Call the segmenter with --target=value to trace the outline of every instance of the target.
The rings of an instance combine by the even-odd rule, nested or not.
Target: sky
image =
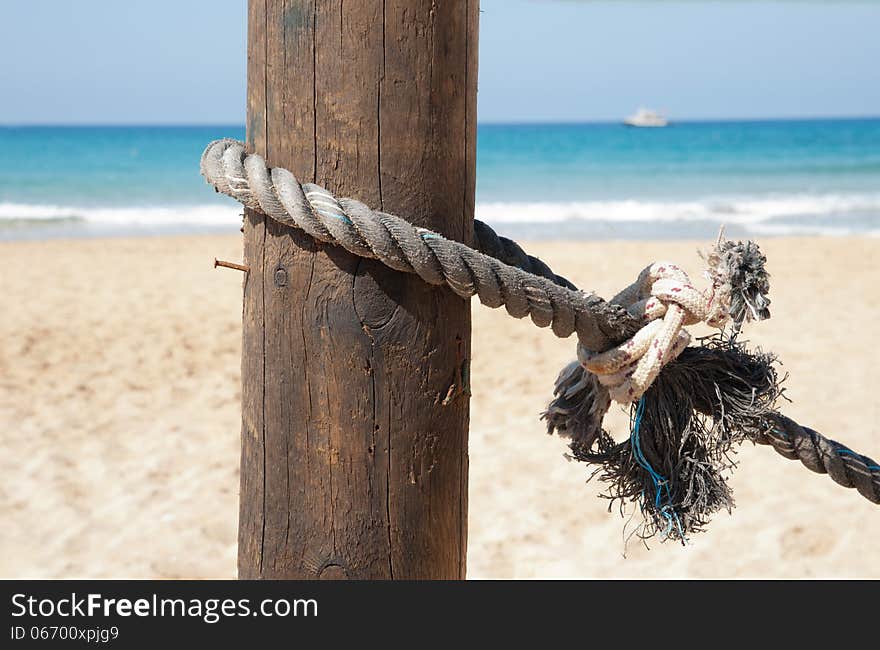
[[[745,119],[880,115],[880,1],[646,0],[481,0],[479,118],[481,122],[522,122],[618,120],[643,105],[663,110],[674,119]],[[246,0],[2,0],[5,30],[0,47],[0,124],[239,124],[244,122],[246,84]]]

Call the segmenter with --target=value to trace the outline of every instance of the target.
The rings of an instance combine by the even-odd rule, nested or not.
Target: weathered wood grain
[[[251,267],[244,284],[243,403],[239,572],[241,578],[415,579],[464,577],[467,530],[467,438],[469,390],[470,316],[468,304],[444,288],[432,288],[413,276],[393,272],[375,261],[362,260],[247,210],[244,231],[245,262]],[[287,167],[302,181],[316,181],[341,196],[350,196],[466,242],[473,228],[478,0],[357,0],[250,0],[248,36],[248,145],[274,165]]]

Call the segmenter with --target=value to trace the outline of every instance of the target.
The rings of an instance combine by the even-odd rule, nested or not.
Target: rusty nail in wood
[[[216,259],[215,257],[214,268],[223,267],[238,270],[244,272],[249,272],[249,267],[245,265],[235,263]]]

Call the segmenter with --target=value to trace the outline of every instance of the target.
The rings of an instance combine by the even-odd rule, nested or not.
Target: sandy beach
[[[0,578],[234,578],[238,505],[241,273],[212,267],[214,258],[240,260],[240,238],[226,235],[0,243],[2,312],[0,331]],[[686,547],[653,539],[648,550],[636,541],[624,544],[624,519],[597,496],[602,486],[587,481],[588,467],[564,460],[565,441],[547,436],[538,416],[548,400],[557,371],[574,356],[575,343],[474,303],[468,577],[478,578],[880,578],[880,508],[766,447],[743,446],[732,482],[737,505],[731,516],[723,512]],[[749,327],[747,339],[778,354],[788,373],[785,414],[880,460],[880,408],[875,389],[880,383],[880,366],[872,340],[880,315],[878,295],[880,238],[799,238],[762,241],[772,278],[773,320]],[[674,260],[699,279],[702,262],[695,251],[711,242],[540,242],[525,247],[581,286],[607,297],[626,284],[651,260]],[[627,435],[627,416],[615,406],[611,430],[619,440]]]

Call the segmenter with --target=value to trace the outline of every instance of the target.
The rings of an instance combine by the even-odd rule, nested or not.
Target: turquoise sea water
[[[514,236],[560,238],[601,237],[606,238],[713,237],[722,222],[731,234],[868,234],[880,234],[880,119],[842,120],[677,123],[665,129],[634,129],[615,124],[529,125],[480,125],[478,135],[477,216]],[[105,234],[238,229],[240,209],[232,200],[214,194],[198,175],[198,159],[205,144],[217,137],[244,138],[244,127],[0,127],[0,239]]]

